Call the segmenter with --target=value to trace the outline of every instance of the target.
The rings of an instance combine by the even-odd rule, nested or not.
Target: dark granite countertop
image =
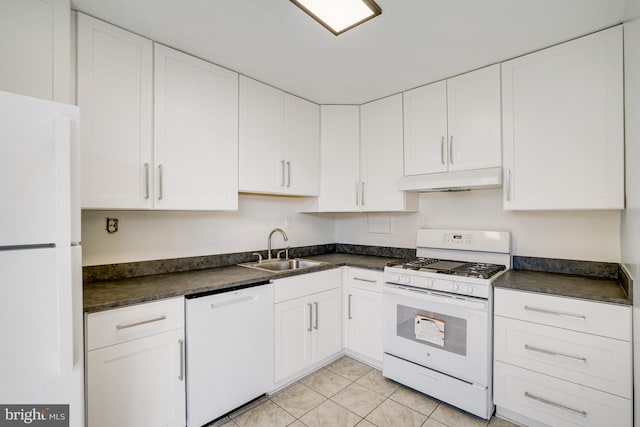
[[[273,273],[240,266],[233,266],[213,268],[175,273],[160,274],[116,280],[88,283],[83,286],[83,304],[85,312],[93,312],[136,304],[153,300],[213,291],[225,290],[248,285],[258,282],[335,268],[346,265],[383,271],[385,264],[398,259],[394,258],[340,253],[330,253],[321,255],[316,255],[305,258],[326,262],[327,264],[301,270]]]
[[[599,277],[593,277],[570,274],[515,269],[507,271],[494,281],[494,287],[550,294],[561,296],[625,305],[632,305],[632,299],[627,293],[618,279]]]

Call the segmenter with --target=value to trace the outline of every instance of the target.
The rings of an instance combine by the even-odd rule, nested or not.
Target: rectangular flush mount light
[[[317,21],[337,36],[338,35],[381,14],[383,10],[372,0],[290,0]]]

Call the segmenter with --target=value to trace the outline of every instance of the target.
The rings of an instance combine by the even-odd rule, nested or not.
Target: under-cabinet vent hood
[[[400,179],[397,186],[398,190],[413,192],[426,192],[449,191],[490,188],[497,188],[502,186],[502,168],[493,168],[464,171],[459,171],[438,173],[417,175],[405,176]]]

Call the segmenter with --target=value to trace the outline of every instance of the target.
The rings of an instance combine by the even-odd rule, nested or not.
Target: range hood
[[[397,186],[398,190],[410,192],[427,192],[454,191],[489,188],[497,188],[502,186],[502,168],[492,168],[463,171],[458,171],[406,176],[402,177],[398,182]]]

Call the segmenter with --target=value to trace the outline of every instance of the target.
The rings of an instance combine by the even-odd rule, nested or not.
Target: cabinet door
[[[88,425],[95,427],[147,427],[169,426],[182,427],[186,424],[185,405],[184,362],[183,355],[184,329],[178,329],[171,331],[88,352],[87,357],[87,391]]]
[[[501,163],[501,125],[500,68],[498,64],[447,80],[447,99],[449,144],[448,149],[449,171],[455,171],[499,167]]]
[[[404,192],[397,190],[397,182],[403,175],[403,128],[402,93],[360,106],[361,108],[361,159],[360,166],[361,174],[360,203],[363,210],[368,211],[401,211],[409,209],[416,209],[417,205],[407,206],[407,199],[418,201],[413,195],[407,196]]]
[[[155,207],[159,209],[206,210],[237,210],[237,203],[238,93],[238,74],[175,50],[155,44],[155,136],[154,155],[157,174],[156,181]]]
[[[447,147],[447,86],[445,80],[408,91],[403,93],[404,113],[404,175],[414,175],[447,171],[448,152]]]
[[[313,329],[312,347],[313,361],[318,361],[337,353],[342,349],[341,303],[342,299],[340,287],[339,288],[312,295],[311,299],[313,306]]]
[[[360,134],[359,125],[359,106],[333,105],[322,105],[321,110],[321,175],[320,198],[319,202],[321,211],[337,212],[342,211],[355,211],[359,209],[359,138]]]
[[[146,39],[78,12],[78,104],[82,109],[81,146],[82,178],[81,183],[81,203],[83,208],[128,209],[148,209],[153,207],[152,122],[152,42]]]
[[[286,166],[282,150],[283,136],[284,93],[277,89],[245,77],[241,75],[240,80],[239,155],[239,191],[265,193],[284,193],[286,188]]]
[[[504,153],[503,161],[505,172],[504,209],[620,209],[624,207],[623,119],[623,83],[622,28],[617,27],[502,63],[503,121]]]
[[[288,194],[314,196],[319,194],[320,140],[320,113],[318,105],[285,93],[284,98],[284,156],[286,171],[286,178],[285,189]]]
[[[379,313],[382,313],[382,293],[352,287],[347,290],[347,307],[346,348],[365,356],[381,364],[383,351],[382,318]]]
[[[274,334],[275,350],[275,383],[301,370],[310,365],[312,361],[310,340],[312,328],[313,305],[306,296],[274,305],[274,322],[275,330]]]
[[[0,69],[0,90],[71,104],[70,78],[70,0],[1,0],[0,5],[0,46],[0,55],[2,62]]]

